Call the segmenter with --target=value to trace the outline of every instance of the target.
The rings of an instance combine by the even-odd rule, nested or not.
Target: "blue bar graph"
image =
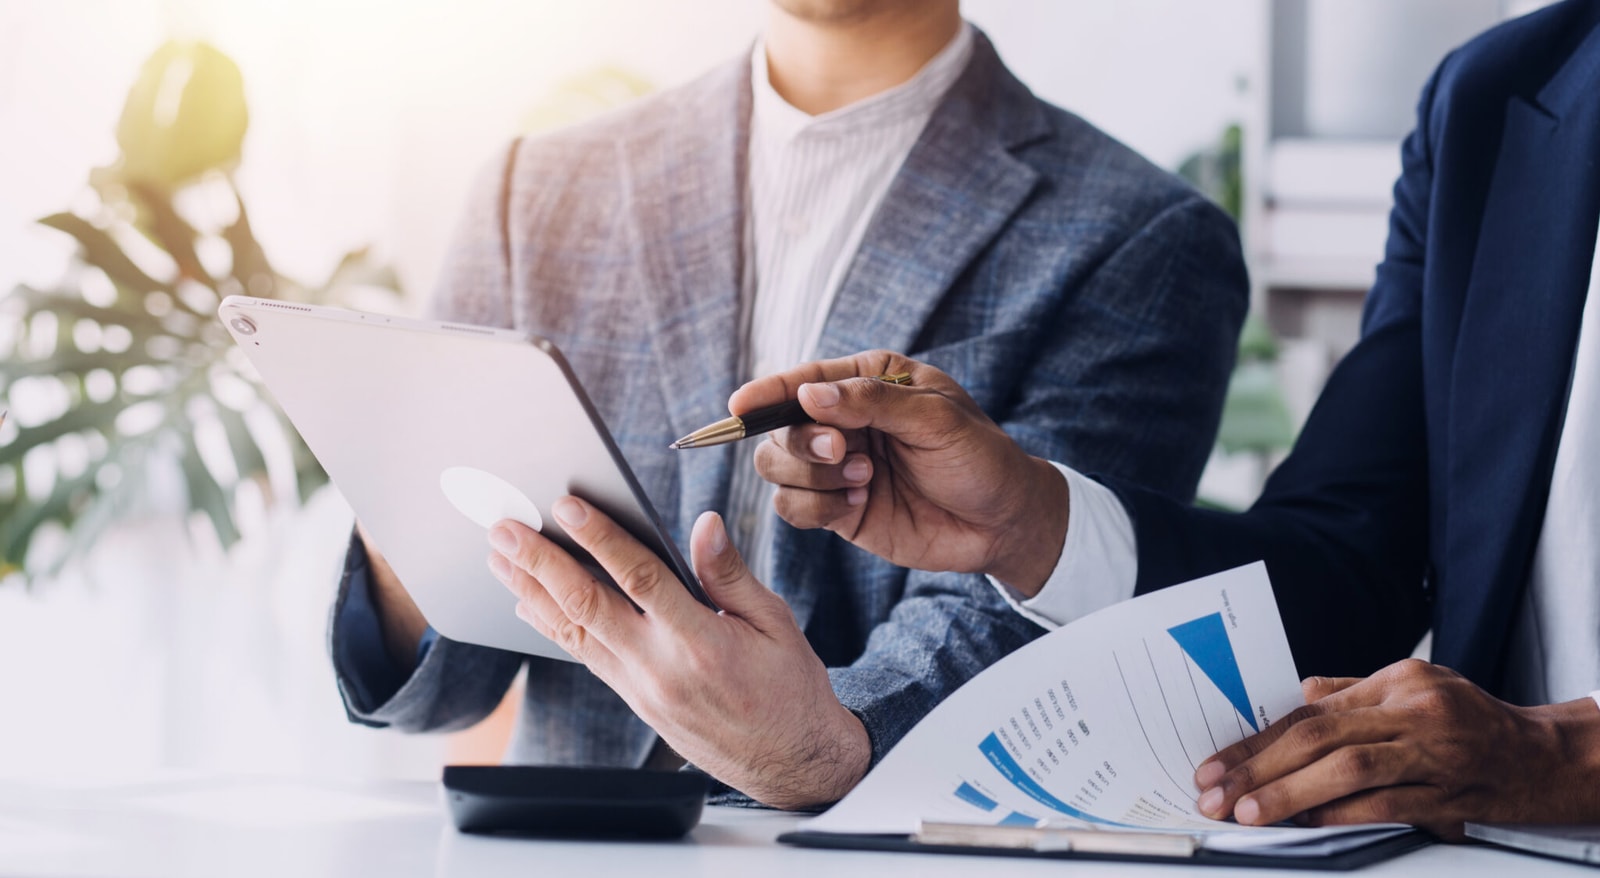
[[[1180,647],[1218,688],[1255,732],[1260,730],[1220,611],[1168,629]]]
[[[1054,810],[1072,817],[1086,821],[1111,825],[1123,825],[1087,813],[1059,799],[1046,790],[1022,768],[1000,742],[994,733],[989,733],[978,748],[1000,774],[1028,796]]]
[[[1000,821],[998,825],[1003,826],[1019,826],[1032,828],[1037,825],[1038,821],[1034,818],[1021,812],[1013,811],[1006,817]]]
[[[968,783],[962,782],[955,792],[956,797],[985,811],[992,811],[997,807],[998,803],[982,793]]]

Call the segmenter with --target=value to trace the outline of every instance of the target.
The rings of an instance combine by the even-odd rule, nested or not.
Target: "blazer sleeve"
[[[1138,546],[1138,594],[1259,559],[1266,562],[1299,672],[1303,675],[1364,675],[1410,654],[1428,625],[1429,601],[1425,580],[1429,509],[1422,338],[1422,292],[1433,170],[1431,141],[1437,73],[1423,91],[1417,127],[1402,146],[1403,172],[1395,188],[1386,253],[1365,307],[1362,339],[1332,374],[1291,454],[1269,479],[1259,500],[1246,513],[1232,514],[1187,507],[1116,478],[1101,479],[1118,492],[1133,522]]]
[[[352,538],[330,621],[329,642],[337,684],[351,722],[416,732],[465,728],[484,718],[500,703],[526,657],[509,652],[438,638],[413,670],[397,669],[384,651],[381,637],[356,637],[364,628],[349,618],[361,602],[352,600],[352,587],[363,587],[368,558],[359,540]],[[447,256],[429,312],[438,319],[499,326],[511,326],[507,222],[509,179],[516,147],[515,142],[498,161],[491,162],[476,181]]]
[[[1128,238],[1075,289],[1061,291],[1062,306],[1027,354],[1030,366],[1000,424],[1031,453],[1097,472],[1110,472],[1176,504],[1191,497],[1213,442],[1248,296],[1245,271],[1234,223],[1207,201],[1187,191]],[[1041,634],[1043,630],[1011,609],[983,576],[912,571],[903,597],[870,636],[863,654],[852,665],[829,670],[837,696],[863,720],[872,742],[874,765],[917,722],[949,694],[992,663]]]

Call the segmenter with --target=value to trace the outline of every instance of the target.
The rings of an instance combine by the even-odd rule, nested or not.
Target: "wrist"
[[[1545,732],[1549,754],[1547,781],[1534,794],[1544,805],[1537,817],[1540,822],[1590,823],[1600,819],[1600,707],[1592,697],[1587,696],[1573,701],[1530,708]]]
[[[429,625],[382,554],[378,552],[364,531],[358,528],[367,558],[371,602],[378,621],[386,650],[397,667],[410,668],[415,665],[421,639]]]
[[[1025,498],[1016,515],[996,537],[997,550],[989,569],[985,573],[1006,584],[1025,598],[1036,596],[1054,571],[1064,548],[1070,514],[1070,492],[1065,478],[1055,466],[1042,459],[1030,456],[1028,461]]]
[[[871,764],[871,741],[863,723],[852,711],[835,701],[836,712],[826,731],[818,735],[809,754],[801,759],[795,770],[799,776],[809,778],[812,782],[793,789],[789,795],[779,794],[762,798],[766,805],[789,810],[812,809],[828,806],[843,798],[866,776]]]

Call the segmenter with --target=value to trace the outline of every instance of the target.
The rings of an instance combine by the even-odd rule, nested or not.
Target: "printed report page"
[[[1245,828],[1199,814],[1193,772],[1211,754],[1261,730],[1305,702],[1264,565],[1256,563],[1122,602],[1054,631],[1000,661],[950,696],[904,738],[849,796],[803,828],[823,832],[910,834],[924,821],[1036,826],[1043,822],[1077,828],[1192,832],[1205,835],[1208,848],[1236,850],[1305,843],[1351,833],[1351,829]]]

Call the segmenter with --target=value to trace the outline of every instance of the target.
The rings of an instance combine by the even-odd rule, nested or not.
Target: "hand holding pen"
[[[805,410],[798,400],[789,399],[782,402],[756,409],[718,421],[694,431],[672,443],[669,447],[676,450],[719,445],[770,432],[777,429],[816,422]],[[910,372],[897,372],[874,376],[877,380],[896,385],[904,385],[910,383]]]
[[[902,566],[925,570],[988,573],[1019,589],[1038,589],[1054,567],[1064,540],[1068,510],[1067,481],[1051,464],[1029,455],[993,422],[952,378],[935,368],[890,352],[876,351],[806,365],[748,383],[730,398],[730,411],[750,413],[785,402],[795,401],[813,423],[796,424],[755,448],[755,466],[761,476],[779,487],[773,501],[780,516],[797,527],[830,529],[860,547]],[[909,381],[891,383],[876,376],[904,374]]]

